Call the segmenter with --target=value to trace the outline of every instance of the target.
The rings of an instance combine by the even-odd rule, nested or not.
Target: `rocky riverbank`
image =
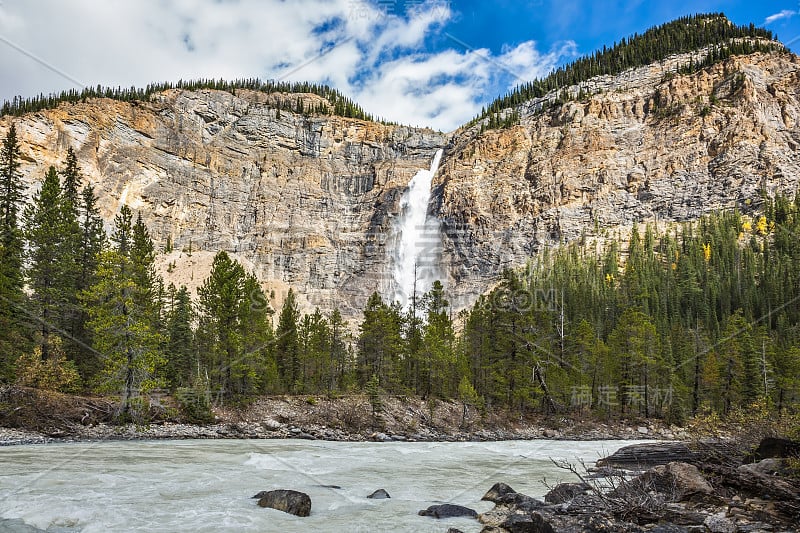
[[[688,455],[686,446],[669,446],[642,444],[624,448],[597,464],[613,468],[600,478],[583,473],[582,482],[555,486],[542,501],[517,492],[504,483],[496,483],[482,499],[495,503],[495,508],[477,517],[485,526],[481,533],[623,532],[628,533],[737,533],[796,532],[800,523],[800,481],[792,473],[790,464],[785,457],[751,457],[753,462],[742,463],[717,453],[721,448],[695,448]],[[775,452],[791,451],[800,444],[768,437],[756,451],[769,450]],[[636,467],[645,471],[637,476],[618,469],[631,466],[630,457],[639,457]],[[672,461],[664,463],[672,451],[679,458],[692,462]],[[581,472],[573,465],[565,465],[580,477]]]
[[[244,407],[221,406],[214,408],[214,422],[202,425],[187,423],[168,396],[151,401],[150,421],[146,423],[117,425],[113,419],[113,403],[110,399],[58,394],[14,387],[0,388],[0,445],[102,440],[213,439],[299,439],[341,441],[481,441],[541,439],[578,440],[649,439],[672,440],[688,438],[685,430],[656,421],[624,420],[607,423],[566,417],[546,418],[532,415],[527,417],[499,410],[482,412],[454,401],[433,401],[412,397],[383,397],[381,411],[374,414],[369,400],[362,395],[337,398],[294,396],[262,398]]]

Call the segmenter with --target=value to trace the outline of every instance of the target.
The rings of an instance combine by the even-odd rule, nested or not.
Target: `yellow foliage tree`
[[[42,359],[42,351],[41,346],[37,346],[32,352],[21,356],[17,359],[16,365],[17,385],[36,388],[44,390],[64,392],[73,392],[79,389],[80,376],[74,362],[67,360],[59,337],[51,336],[49,342],[49,355],[47,359]]]
[[[766,235],[768,231],[768,227],[766,217],[762,215],[759,218],[756,223],[756,231],[761,235]]]

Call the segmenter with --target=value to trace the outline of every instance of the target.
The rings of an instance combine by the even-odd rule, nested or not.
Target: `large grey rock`
[[[742,465],[738,467],[739,471],[744,473],[765,475],[769,476],[780,475],[785,475],[788,471],[786,460],[782,458],[767,458],[755,463]]]
[[[638,494],[646,494],[654,492],[662,494],[665,501],[675,502],[696,499],[701,499],[714,493],[714,489],[695,465],[678,462],[672,462],[665,465],[660,465],[653,468],[631,480],[625,482],[612,492],[611,496],[634,496]]]
[[[687,444],[680,442],[663,442],[661,443],[646,443],[630,445],[621,448],[608,457],[599,459],[596,463],[597,467],[606,467],[636,469],[642,469],[658,465],[662,465],[672,462],[680,462],[691,463],[700,459],[700,455],[689,448]]]
[[[310,497],[306,494],[298,491],[290,490],[274,490],[270,491],[262,491],[253,497],[259,497],[258,506],[266,508],[271,508],[301,517],[306,517],[310,515],[312,503]]]
[[[424,510],[419,510],[418,515],[431,517],[439,519],[443,518],[462,517],[467,517],[476,518],[479,514],[474,510],[460,505],[448,504],[441,504],[439,505],[433,505]]]

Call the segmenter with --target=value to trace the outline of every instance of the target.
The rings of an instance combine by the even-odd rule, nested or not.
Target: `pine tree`
[[[141,300],[140,289],[133,280],[130,259],[117,249],[100,253],[97,283],[83,295],[90,319],[87,325],[93,333],[93,348],[102,355],[102,365],[97,388],[104,392],[120,391],[120,401],[118,414],[121,419],[139,419],[141,406],[138,396],[160,385],[156,373],[165,361],[159,351],[162,341],[161,334],[153,329],[147,310],[136,304]]]
[[[272,328],[272,316],[274,312],[267,299],[258,281],[253,274],[247,274],[244,283],[244,292],[245,296],[240,305],[239,318],[244,350],[243,367],[241,373],[243,377],[242,389],[249,394],[260,391],[268,391],[277,389],[278,378],[274,350],[274,334]]]
[[[50,333],[63,331],[71,325],[70,320],[74,308],[70,305],[75,297],[73,262],[67,259],[74,249],[70,240],[72,227],[67,225],[68,213],[64,205],[66,201],[62,194],[58,176],[55,168],[50,166],[40,189],[24,212],[25,233],[28,243],[28,255],[30,264],[27,275],[32,293],[33,310],[40,335],[41,355],[43,360],[49,359]]]
[[[244,287],[246,274],[243,267],[225,252],[219,252],[214,259],[209,276],[198,290],[200,319],[198,333],[198,339],[204,364],[209,376],[211,387],[225,394],[231,395],[243,392],[240,385],[242,376],[237,375],[241,368],[244,342],[240,325],[240,307],[246,298]]]
[[[99,256],[105,245],[107,239],[102,219],[97,208],[97,198],[91,185],[87,184],[80,195],[82,199],[79,212],[79,220],[80,242],[76,250],[78,273],[76,284],[76,292],[79,300],[82,293],[96,284],[98,280],[97,275],[99,264]],[[100,364],[95,354],[90,348],[92,344],[91,331],[86,325],[89,319],[86,309],[79,304],[75,320],[73,338],[74,342],[70,343],[70,356],[76,363],[84,379],[92,378],[99,370]]]
[[[328,320],[330,328],[330,360],[331,368],[329,372],[330,377],[330,381],[327,387],[330,394],[336,387],[340,390],[346,390],[348,383],[348,368],[346,336],[347,334],[347,324],[344,320],[338,307],[331,314]]]
[[[193,382],[192,378],[197,372],[196,350],[192,324],[194,317],[190,295],[185,284],[176,290],[171,283],[168,291],[171,296],[170,300],[171,304],[167,316],[167,333],[166,356],[167,361],[166,376],[168,382],[173,389],[190,386]]]
[[[132,235],[130,252],[131,264],[133,269],[132,276],[134,281],[139,288],[138,293],[142,299],[139,305],[150,310],[151,318],[154,324],[160,320],[160,303],[157,293],[160,280],[155,271],[155,255],[154,246],[148,230],[139,213],[131,230]]]
[[[290,288],[282,306],[275,333],[275,355],[278,373],[281,382],[286,390],[292,392],[296,391],[301,380],[300,370],[300,352],[299,329],[300,314],[293,290]]]
[[[81,175],[80,170],[74,150],[71,146],[68,150],[63,169],[60,172],[63,182],[63,193],[66,200],[70,202],[72,206],[76,211],[76,217],[79,204],[79,185],[81,181]]]
[[[399,307],[390,306],[386,305],[378,293],[373,293],[368,300],[364,313],[364,318],[360,326],[358,372],[358,383],[364,388],[367,384],[368,380],[374,377],[384,389],[390,390],[398,385],[396,381],[401,360],[402,348],[402,321]]]
[[[423,306],[426,312],[426,323],[423,329],[423,341],[424,351],[428,364],[428,374],[425,379],[431,393],[441,398],[448,398],[456,393],[459,382],[456,373],[456,366],[454,346],[455,342],[455,336],[452,323],[448,314],[449,303],[445,297],[443,285],[438,280],[433,283],[431,290],[423,296]]]
[[[9,377],[14,356],[22,347],[24,352],[27,342],[23,324],[24,310],[26,299],[23,290],[23,240],[18,218],[19,212],[24,202],[23,189],[20,171],[20,148],[17,140],[15,125],[12,123],[3,142],[0,152],[0,377]]]

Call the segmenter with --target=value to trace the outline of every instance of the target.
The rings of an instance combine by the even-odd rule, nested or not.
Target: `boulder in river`
[[[701,457],[683,442],[663,442],[661,443],[647,443],[630,445],[621,448],[611,455],[597,461],[597,467],[610,467],[628,469],[645,469],[649,467],[675,462],[696,463]]]
[[[298,491],[290,490],[274,490],[260,492],[253,497],[259,497],[258,506],[266,508],[271,508],[301,517],[306,517],[310,515],[311,507],[311,498],[306,494]]]
[[[514,494],[517,492],[508,485],[504,483],[497,483],[491,487],[491,489],[480,499],[483,501],[488,501],[496,504],[502,502],[503,497],[510,494]]]
[[[460,505],[448,504],[443,504],[439,505],[433,505],[424,510],[417,512],[421,516],[427,516],[439,519],[443,518],[464,517],[476,518],[478,514],[475,510]]]
[[[382,489],[378,489],[366,497],[372,499],[390,499],[391,497],[386,490]]]
[[[496,483],[482,498],[483,501],[489,501],[498,505],[512,506],[522,512],[532,512],[544,506],[546,503],[516,491],[505,483]]]

